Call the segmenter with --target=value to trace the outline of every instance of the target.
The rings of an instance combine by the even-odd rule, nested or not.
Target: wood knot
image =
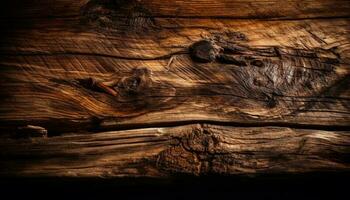
[[[91,0],[83,7],[81,13],[82,13],[81,20],[82,22],[99,28],[108,29],[117,29],[125,31],[144,31],[151,30],[155,27],[155,23],[150,12],[145,8],[136,0],[100,0],[102,1]]]
[[[181,141],[182,141],[183,146],[186,150],[204,154],[211,154],[215,153],[217,145],[219,144],[219,138],[214,134],[206,130],[200,129],[194,129],[192,133],[183,137]]]
[[[207,40],[203,40],[195,43],[190,47],[190,55],[192,59],[198,62],[201,62],[206,63],[215,61],[221,50],[221,48],[213,43],[213,42]]]
[[[179,141],[173,144],[175,145],[162,152],[158,155],[157,164],[158,168],[163,170],[170,171],[176,173],[188,173],[197,175],[210,173],[213,172],[213,160],[217,157],[223,156],[228,153],[221,145],[221,138],[218,136],[205,129],[199,128],[194,128],[191,132],[183,135],[179,138],[174,138]]]
[[[118,90],[122,90],[125,93],[129,95],[141,94],[147,90],[152,84],[151,77],[151,71],[146,68],[137,68],[132,71],[132,75],[128,77],[125,77],[121,79],[117,86]]]

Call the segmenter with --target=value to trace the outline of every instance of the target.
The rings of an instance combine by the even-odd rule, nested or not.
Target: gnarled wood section
[[[118,177],[131,176],[164,177],[182,173],[195,175],[216,174],[253,174],[276,173],[303,173],[313,171],[320,171],[349,170],[350,137],[348,132],[335,132],[271,127],[259,128],[242,128],[205,125],[193,125],[169,128],[155,128],[106,132],[93,134],[60,136],[46,139],[38,138],[30,140],[4,140],[0,142],[1,147],[0,160],[1,165],[0,176],[52,176],[57,177],[61,176],[76,177]]]
[[[143,33],[126,27],[107,29],[97,26],[78,25],[75,20],[58,20],[39,20],[38,27],[3,30],[7,35],[0,46],[1,58],[1,91],[2,97],[0,107],[2,123],[9,127],[24,126],[28,124],[44,126],[50,132],[56,132],[106,128],[119,128],[137,125],[141,127],[177,122],[206,121],[235,123],[287,125],[312,125],[328,127],[348,126],[350,121],[349,108],[349,33],[349,23],[348,19],[287,21],[242,21],[208,19],[190,20],[168,19],[153,19],[157,27],[152,27]],[[189,47],[200,40],[211,40],[222,49],[222,56],[210,63],[201,63],[193,60],[189,54]],[[84,86],[79,80],[90,78],[111,85],[117,92],[116,96]]]
[[[209,173],[224,174],[349,170],[350,94],[349,90],[350,38],[349,1],[288,1],[288,3],[275,1],[183,1],[141,1],[83,0],[27,1],[10,1],[1,19],[2,23],[0,46],[0,95],[1,165],[0,176],[146,176],[159,177],[179,173],[200,175]],[[207,125],[170,127],[196,123],[215,124],[220,126]],[[29,138],[42,136],[47,138]]]

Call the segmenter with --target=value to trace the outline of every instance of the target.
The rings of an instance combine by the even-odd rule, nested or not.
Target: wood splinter
[[[17,128],[16,137],[21,138],[41,137],[46,137],[48,136],[48,132],[47,129],[43,128],[43,127],[31,125],[26,125],[28,126],[19,127]]]
[[[83,79],[79,80],[80,83],[87,88],[96,91],[103,92],[107,94],[109,94],[113,96],[117,96],[117,92],[112,88],[103,83],[103,82],[95,80],[96,79],[89,77],[91,78]]]

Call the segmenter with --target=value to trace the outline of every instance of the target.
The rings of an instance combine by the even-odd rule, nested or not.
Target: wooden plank
[[[19,140],[0,140],[1,149],[0,158],[1,167],[0,176],[41,177],[163,177],[169,177],[180,174],[200,175],[211,174],[224,174],[229,175],[242,174],[247,175],[304,173],[316,171],[320,172],[333,171],[348,171],[350,167],[349,159],[350,147],[350,132],[310,130],[270,127],[258,127],[244,128],[223,126],[203,125],[194,125],[166,128],[155,128],[105,132],[90,134],[77,134],[48,138],[38,138]]]
[[[145,127],[155,125],[197,122],[201,121],[289,126],[320,126],[324,129],[335,129],[348,126],[350,121],[349,108],[349,35],[343,33],[349,31],[348,19],[291,21],[211,20],[204,19],[196,20],[155,19],[156,27],[127,26],[105,28],[98,26],[77,25],[77,20],[41,20],[39,24],[45,28],[33,27],[29,29],[25,27],[5,30],[7,40],[2,40],[0,64],[2,73],[0,111],[5,114],[0,116],[3,127],[8,130],[14,130],[17,126],[34,125],[44,126],[49,132],[60,132],[95,129],[119,129],[132,126]],[[221,58],[209,63],[202,63],[192,59],[189,53],[189,47],[200,40],[211,40],[226,51],[235,47],[237,52],[224,53],[232,59]],[[116,96],[82,85],[80,80],[91,78],[114,85]],[[264,62],[262,67],[253,65],[256,60]],[[237,60],[243,60],[244,64],[240,64]]]
[[[36,0],[34,4],[32,0],[13,0],[8,2],[1,7],[1,18],[20,19],[30,18],[61,17],[77,16],[81,10],[82,6],[87,4],[92,5],[105,5],[119,11],[134,9],[146,11],[152,16],[159,17],[192,18],[200,17],[221,18],[265,18],[292,19],[315,18],[340,17],[349,17],[350,2],[346,0],[309,0],[305,1],[293,0],[284,1],[272,0],[247,0],[243,1],[239,0],[184,0],[170,1],[148,0],[78,0],[74,1],[70,0],[53,0],[49,1],[41,0]]]
[[[184,173],[192,175],[221,174],[231,175],[244,174],[292,173],[349,171],[350,89],[350,38],[349,1],[320,0],[316,1],[247,1],[225,0],[209,1],[203,0],[162,2],[157,0],[143,1],[82,0],[26,1],[13,0],[6,6],[0,17],[2,24],[0,46],[0,152],[0,177],[62,177],[167,177]]]

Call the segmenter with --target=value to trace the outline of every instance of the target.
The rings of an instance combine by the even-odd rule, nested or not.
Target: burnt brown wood
[[[348,11],[350,6],[348,1],[289,1],[285,7],[278,1],[255,1],[247,2],[218,0],[214,1],[114,1],[110,0],[88,1],[56,0],[49,3],[45,1],[14,1],[5,6],[6,10],[1,18],[4,27],[1,31],[0,50],[1,81],[0,86],[0,116],[2,165],[7,167],[0,170],[0,175],[35,176],[167,176],[173,173],[187,173],[199,175],[209,173],[229,174],[250,173],[328,171],[349,169],[349,151],[350,101],[349,84],[350,44]],[[50,138],[20,139],[17,136],[26,137],[46,136]],[[187,143],[196,143],[194,147],[184,147],[183,139]],[[23,127],[37,127],[26,129],[23,136]],[[252,134],[254,144],[249,143]]]

